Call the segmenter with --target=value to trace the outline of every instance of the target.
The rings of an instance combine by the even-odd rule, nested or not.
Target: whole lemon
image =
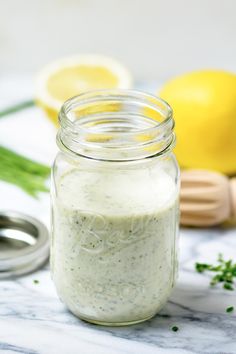
[[[198,168],[213,169],[228,174],[232,174],[236,172],[236,75],[225,71],[205,70],[190,73],[180,76],[166,83],[161,91],[160,96],[168,102],[173,109],[176,125],[177,145],[175,151],[178,160],[181,166],[185,168]]]

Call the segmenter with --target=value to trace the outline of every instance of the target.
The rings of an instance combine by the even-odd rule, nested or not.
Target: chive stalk
[[[2,146],[0,146],[0,180],[13,184],[19,187],[31,196],[36,197],[39,192],[48,192],[48,188],[46,187],[45,183],[50,173],[50,168],[47,166],[25,157],[13,151]]]
[[[1,111],[0,112],[0,118],[17,112],[31,107],[35,105],[35,104],[34,100],[29,100],[11,106]]]

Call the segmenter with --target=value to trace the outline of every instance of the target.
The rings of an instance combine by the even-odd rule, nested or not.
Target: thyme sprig
[[[218,264],[214,265],[209,264],[205,263],[195,263],[195,268],[197,272],[202,273],[206,271],[213,272],[217,274],[213,276],[211,280],[210,285],[213,286],[217,285],[218,283],[222,283],[222,287],[227,290],[231,290],[230,291],[234,290],[234,278],[236,278],[236,263],[234,263],[232,259],[227,260],[227,261],[223,259],[223,255],[220,253],[217,260]]]

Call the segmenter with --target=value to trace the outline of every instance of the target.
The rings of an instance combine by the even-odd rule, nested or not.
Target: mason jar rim
[[[91,91],[72,97],[64,103],[59,114],[60,129],[58,133],[57,139],[60,149],[62,145],[73,152],[86,157],[94,158],[100,160],[127,160],[140,159],[163,153],[164,150],[169,151],[173,147],[175,139],[173,131],[174,126],[173,113],[172,109],[167,102],[162,99],[151,94],[136,90],[121,89],[101,90]],[[161,121],[154,119],[152,114],[158,114],[158,118],[161,117]],[[110,125],[105,127],[100,124],[109,121]],[[108,141],[104,141],[104,136],[109,136]],[[99,110],[94,112],[94,107]],[[103,110],[103,104],[107,104]]]
[[[108,95],[114,98],[122,95],[127,98],[136,98],[138,99],[143,98],[150,101],[148,102],[149,108],[158,109],[157,103],[163,104],[166,110],[166,118],[161,122],[157,122],[156,127],[164,126],[167,122],[173,118],[173,111],[170,105],[163,99],[154,95],[140,90],[128,89],[102,89],[98,90],[93,90],[76,95],[70,98],[64,102],[60,110],[59,115],[59,121],[62,126],[63,121],[68,125],[74,124],[69,118],[67,114],[74,106],[78,107],[83,104],[87,104],[97,101],[100,94],[100,98],[106,97],[107,100]]]

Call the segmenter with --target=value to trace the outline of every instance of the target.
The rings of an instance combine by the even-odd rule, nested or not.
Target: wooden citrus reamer
[[[181,172],[181,189],[180,196],[181,224],[187,226],[193,226],[204,227],[217,225],[227,220],[232,220],[236,221],[236,178],[229,178],[219,173],[205,170],[187,170]]]

